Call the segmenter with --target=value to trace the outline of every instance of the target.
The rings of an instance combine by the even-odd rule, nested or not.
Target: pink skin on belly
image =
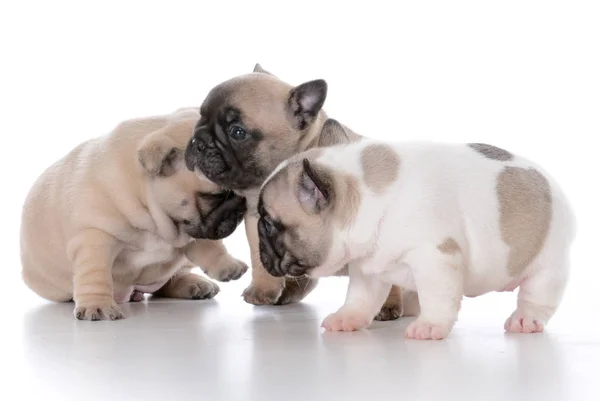
[[[140,285],[130,286],[120,293],[114,296],[115,300],[118,304],[122,303],[133,302],[138,302],[143,300],[143,294],[148,293],[152,294],[162,287],[168,281],[166,280],[162,281],[144,285]]]
[[[507,286],[502,289],[501,292],[511,292],[515,290],[524,280],[523,278],[520,278],[513,280],[507,284]]]

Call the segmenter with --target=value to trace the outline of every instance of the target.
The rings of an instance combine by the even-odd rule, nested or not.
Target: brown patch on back
[[[500,228],[503,241],[510,247],[507,269],[511,276],[519,275],[526,269],[541,250],[548,233],[552,216],[552,196],[549,184],[545,177],[533,168],[522,168],[509,166],[504,168],[497,178],[497,193],[500,210]]]
[[[372,144],[363,149],[361,156],[361,162],[364,173],[364,179],[367,186],[377,193],[381,193],[382,191],[396,180],[400,163],[399,157],[392,148],[384,144]]]
[[[454,254],[459,252],[460,251],[460,247],[456,241],[453,238],[449,237],[445,239],[445,241],[437,246],[438,250],[443,253],[448,254]]]
[[[509,161],[513,159],[513,155],[509,152],[505,150],[492,145],[480,143],[471,143],[467,145],[479,153],[490,159],[501,161]]]

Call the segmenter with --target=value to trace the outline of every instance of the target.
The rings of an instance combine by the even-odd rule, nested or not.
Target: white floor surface
[[[255,307],[245,304],[239,296],[248,279],[246,275],[240,282],[221,285],[222,292],[211,301],[188,301],[149,299],[142,303],[124,305],[125,320],[113,322],[79,322],[72,317],[73,304],[50,304],[38,299],[23,288],[23,302],[7,303],[4,322],[17,330],[5,330],[3,361],[9,372],[3,375],[3,392],[16,391],[17,399],[72,400],[173,400],[190,399],[213,400],[524,400],[599,400],[597,380],[600,364],[600,340],[597,334],[597,303],[580,304],[580,291],[568,293],[564,303],[545,333],[538,335],[506,335],[502,328],[504,320],[512,310],[515,294],[491,294],[464,302],[459,321],[448,340],[436,342],[407,341],[402,337],[410,318],[375,324],[367,330],[354,333],[324,333],[320,326],[321,320],[343,302],[346,280],[336,278],[327,279],[301,304],[279,307]]]

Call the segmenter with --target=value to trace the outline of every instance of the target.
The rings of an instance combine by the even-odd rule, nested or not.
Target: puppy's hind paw
[[[379,313],[375,316],[375,320],[380,321],[388,321],[395,320],[402,316],[402,305],[395,304],[393,305],[384,305],[381,309]]]

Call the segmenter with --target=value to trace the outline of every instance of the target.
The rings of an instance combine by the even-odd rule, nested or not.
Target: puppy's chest
[[[133,236],[127,243],[127,245],[117,258],[131,268],[142,268],[151,265],[170,262],[182,255],[182,250],[174,246],[165,240],[151,233],[146,232]]]

